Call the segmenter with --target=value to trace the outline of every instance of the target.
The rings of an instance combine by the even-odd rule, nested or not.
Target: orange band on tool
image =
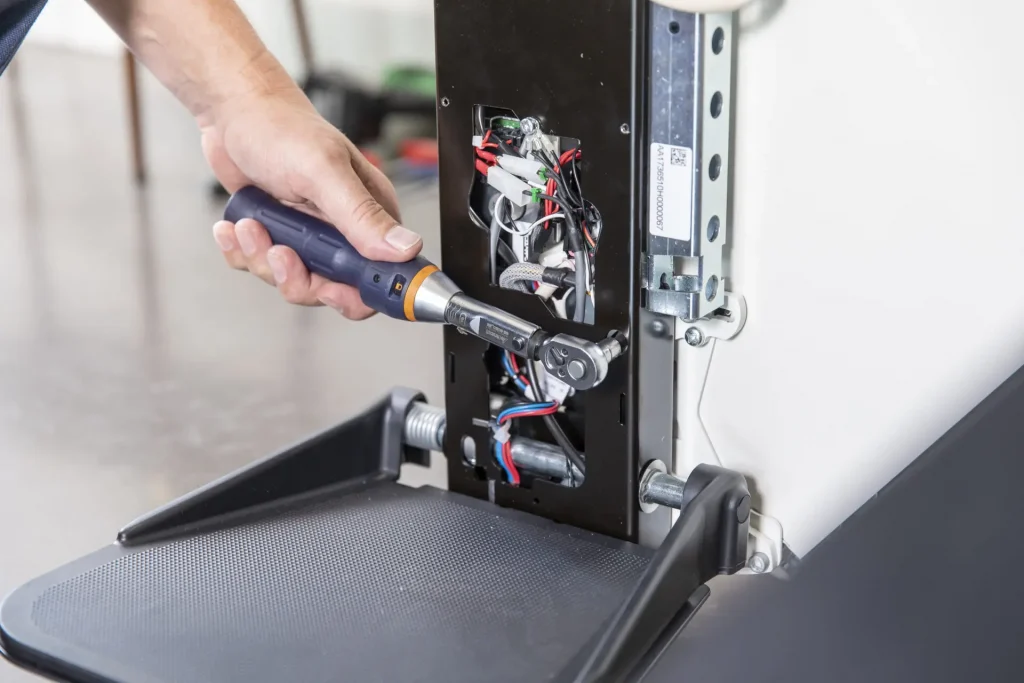
[[[403,301],[405,318],[410,321],[416,321],[414,307],[415,298],[419,288],[426,279],[432,274],[440,270],[432,264],[421,269],[413,278],[407,287],[405,297]]]

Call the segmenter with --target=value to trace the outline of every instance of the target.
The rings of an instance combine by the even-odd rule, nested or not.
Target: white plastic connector
[[[494,434],[494,438],[497,443],[504,444],[508,443],[511,440],[510,431],[511,424],[507,423],[499,427],[500,426],[492,426],[492,430]]]
[[[537,160],[524,158],[511,155],[502,155],[497,157],[497,161],[498,165],[515,175],[527,181],[538,182],[542,180],[541,173],[545,167]]]
[[[479,135],[472,136],[472,143],[473,147],[478,148],[483,144],[483,136]]]
[[[510,200],[514,204],[518,206],[524,206],[532,201],[531,187],[526,183],[509,172],[497,166],[492,166],[487,175],[488,184]]]

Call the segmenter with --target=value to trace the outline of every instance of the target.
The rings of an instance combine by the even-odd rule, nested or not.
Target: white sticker
[[[693,151],[689,148],[653,142],[651,146],[650,161],[650,183],[649,230],[652,235],[687,241],[691,240],[691,224],[693,181]]]

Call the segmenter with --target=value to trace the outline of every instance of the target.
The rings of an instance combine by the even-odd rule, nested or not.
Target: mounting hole
[[[534,498],[533,500],[533,504],[535,505],[539,505],[540,503],[540,502],[539,498]]]
[[[707,227],[707,238],[708,242],[713,243],[718,238],[720,230],[720,218],[716,215],[709,220]]]
[[[623,134],[627,134],[627,136],[630,132],[630,127],[628,123],[623,123],[620,127],[620,132]]]
[[[673,21],[668,24],[668,29],[671,34],[678,34],[680,31],[680,25],[677,21]]]
[[[440,101],[442,107],[447,107],[450,105],[450,101],[448,97],[442,97]]]
[[[709,165],[708,172],[710,180],[714,181],[718,179],[721,172],[722,160],[719,154],[715,154],[711,159]]]
[[[718,285],[718,277],[713,275],[708,281],[705,290],[705,294],[708,301],[712,301],[715,297],[717,293]]]
[[[721,92],[715,92],[711,98],[710,107],[710,112],[712,117],[717,119],[721,115],[724,102],[724,98]]]
[[[711,45],[713,53],[717,55],[721,53],[724,48],[725,42],[725,33],[723,28],[719,27],[713,33],[711,40]]]
[[[468,435],[464,435],[460,441],[463,457],[466,463],[474,466],[477,464],[476,455],[476,443],[474,438]]]
[[[380,274],[375,274],[373,277],[373,281],[374,283],[378,283],[381,281],[381,277]]]

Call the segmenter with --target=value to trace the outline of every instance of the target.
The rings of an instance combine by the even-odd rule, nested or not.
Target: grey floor
[[[441,330],[380,319],[351,324],[329,311],[289,307],[268,286],[224,267],[209,231],[220,207],[206,195],[208,178],[191,118],[153,81],[145,81],[143,102],[150,183],[138,192],[130,180],[126,108],[119,61],[35,48],[20,55],[17,79],[0,78],[0,491],[0,596],[43,572],[112,541],[117,529],[131,519],[241,465],[354,413],[395,384],[414,386],[441,400]],[[417,189],[403,197],[404,222],[424,233],[427,256],[438,254],[436,193]],[[405,471],[408,482],[443,484],[442,458],[436,456],[433,470]],[[0,682],[35,680],[0,662]]]

